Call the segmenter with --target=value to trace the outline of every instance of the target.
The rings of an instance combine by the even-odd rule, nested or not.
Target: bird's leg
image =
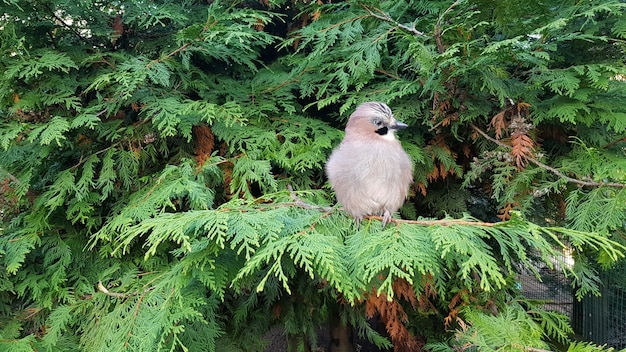
[[[356,223],[357,227],[357,231],[360,231],[360,227],[362,222],[362,217],[355,217],[354,219]]]
[[[392,220],[392,216],[389,211],[385,209],[382,220],[382,228],[384,229],[387,223],[391,221]]]

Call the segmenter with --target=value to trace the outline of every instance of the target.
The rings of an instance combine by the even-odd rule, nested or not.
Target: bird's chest
[[[355,151],[352,159],[356,175],[355,179],[376,179],[383,183],[396,181],[400,176],[403,170],[410,167],[410,161],[398,142],[394,143],[370,142],[372,143],[364,143],[358,148],[354,148]]]

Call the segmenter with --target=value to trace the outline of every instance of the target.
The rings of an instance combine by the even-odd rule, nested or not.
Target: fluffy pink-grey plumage
[[[407,197],[413,178],[411,159],[403,149],[400,143],[395,137],[395,130],[407,127],[407,125],[395,119],[391,110],[386,104],[378,102],[369,102],[359,105],[350,117],[345,130],[345,137],[338,147],[333,151],[326,164],[326,173],[338,200],[346,212],[359,222],[367,215],[383,216],[383,227],[391,220],[392,214],[400,208]]]

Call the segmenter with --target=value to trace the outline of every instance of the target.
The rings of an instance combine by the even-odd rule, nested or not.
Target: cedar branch
[[[47,10],[48,10],[50,15],[61,25],[66,28],[76,36],[82,41],[87,42],[95,46],[103,47],[101,44],[97,43],[91,38],[86,37],[81,34],[78,30],[71,25],[67,23],[64,19],[57,15],[56,11],[49,5],[44,5]]]
[[[10,173],[7,172],[6,175],[9,180],[19,185],[21,182],[18,178]]]
[[[606,145],[603,146],[603,149],[607,149],[612,147],[622,142],[626,142],[626,137],[619,139],[606,144]]]
[[[375,12],[367,6],[363,4],[360,5],[367,11],[370,16],[381,20],[387,22],[391,23],[397,27],[406,31],[412,33],[416,35],[422,36],[426,35],[424,33],[416,29],[414,24],[410,27],[402,24],[398,22],[392,18],[385,12],[378,8],[374,7]]]
[[[564,174],[557,169],[543,163],[531,157],[528,157],[527,160],[539,167],[552,173],[559,177],[564,179],[569,182],[583,186],[592,187],[599,187],[603,186],[625,188],[626,184],[619,183],[613,182],[604,182],[586,181],[570,177]],[[475,125],[471,124],[470,126],[477,132],[483,136],[486,139],[500,146],[508,149],[512,149],[512,147],[490,136]]]
[[[206,22],[199,36],[193,40],[185,43],[178,48],[164,56],[160,58],[153,60],[146,65],[147,68],[153,64],[162,62],[175,56],[184,51],[191,46],[194,42],[198,42],[203,41],[202,35],[207,32],[210,28],[219,22],[215,20],[212,22],[210,22],[211,18],[209,17]]]
[[[445,47],[442,41],[441,37],[443,33],[441,29],[442,21],[446,14],[449,12],[461,2],[461,0],[457,0],[445,10],[439,18],[435,26],[434,35],[438,52],[441,54],[445,52]]]
[[[398,219],[392,218],[390,221],[399,224],[403,223],[405,224],[409,224],[425,226],[448,226],[459,225],[474,226],[478,226],[493,227],[499,223],[495,223],[472,221],[452,219],[430,220],[412,220]],[[381,216],[367,216],[364,218],[371,219],[380,220],[382,221],[383,217]]]
[[[116,298],[126,298],[136,296],[140,294],[139,292],[135,292],[127,294],[114,292],[109,291],[103,284],[101,281],[98,281],[97,286],[98,290],[108,296]],[[150,291],[155,289],[155,286],[151,286],[144,290],[141,294],[144,294]]]
[[[269,87],[263,91],[263,93],[267,93],[272,92],[292,83],[298,82],[301,77],[311,69],[305,68],[300,72],[297,76],[290,80],[286,80],[274,87]],[[251,97],[254,98],[254,97],[255,96]]]
[[[330,213],[334,211],[334,208],[330,207],[323,207],[318,205],[306,203],[300,198],[297,195],[293,190],[292,186],[288,184],[287,187],[290,193],[290,197],[292,198],[294,202],[293,205],[300,207],[304,209],[318,210],[322,212]]]
[[[472,221],[451,219],[433,220],[415,220],[393,219],[392,217],[391,221],[397,224],[401,224],[401,223],[425,226],[450,226],[457,225],[482,226],[491,227],[497,225],[497,223],[493,223]],[[286,185],[294,202],[288,204],[305,209],[316,210],[327,213],[333,212],[336,209],[332,207],[324,207],[317,205],[307,203],[297,196],[290,185]],[[382,220],[382,216],[366,216],[365,218],[369,219]]]
[[[330,26],[319,31],[324,32],[336,28],[344,24],[356,21],[368,17],[366,16],[358,16],[345,20],[341,21]]]

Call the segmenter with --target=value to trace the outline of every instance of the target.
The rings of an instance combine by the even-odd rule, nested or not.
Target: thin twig
[[[127,294],[114,292],[109,291],[102,283],[101,281],[98,281],[97,286],[98,290],[108,296],[116,298],[126,298],[136,296],[140,294],[144,294],[150,291],[155,289],[155,286],[153,286],[149,287],[141,292],[135,292]]]
[[[187,42],[180,47],[166,55],[165,58],[170,58],[176,55],[186,49],[193,44],[191,43],[193,42]]]
[[[443,124],[446,120],[445,117],[444,119],[440,121],[431,127],[428,131],[429,132],[433,132],[431,131],[435,130]]]
[[[98,290],[108,296],[118,298],[126,298],[127,296],[126,294],[111,292],[103,285],[101,281],[98,281],[97,288],[98,286]]]
[[[95,152],[91,154],[86,158],[83,158],[82,154],[78,162],[69,169],[74,170],[76,169],[87,161],[90,157],[99,155],[119,145],[119,141],[115,143],[105,148]]]
[[[362,7],[368,12],[370,16],[381,20],[387,22],[389,22],[393,24],[397,27],[404,30],[420,36],[424,36],[425,34],[414,27],[416,26],[409,27],[398,22],[392,18],[386,13],[380,9],[374,7],[377,13],[371,10],[368,6],[361,4]]]
[[[622,142],[626,142],[626,137],[619,139],[606,144],[601,148],[606,149],[607,149],[612,147]]]
[[[320,32],[325,32],[332,29],[336,28],[342,25],[347,23],[356,21],[363,18],[365,18],[368,16],[356,16],[358,17],[351,18],[334,24],[328,27],[321,29]]]
[[[178,48],[163,57],[151,60],[145,67],[150,68],[153,64],[160,63],[175,56],[181,52],[185,50],[190,46],[191,46],[193,42],[187,42]]]
[[[375,72],[380,73],[391,78],[396,79],[400,79],[400,77],[384,70],[380,69],[375,69]]]
[[[443,18],[444,18],[447,13],[448,13],[461,2],[461,0],[457,0],[445,10],[439,18],[435,26],[434,35],[439,54],[441,54],[445,52],[445,46],[444,46],[441,38],[442,32],[441,27]]]
[[[527,157],[527,160],[539,167],[548,171],[569,182],[583,186],[592,187],[599,187],[604,186],[624,188],[626,187],[626,184],[611,182],[604,182],[586,181],[570,177],[564,174],[558,170],[539,161],[531,157]],[[511,150],[512,147],[490,136],[475,125],[471,123],[471,127],[485,138],[490,141],[500,146]]]
[[[8,172],[6,172],[6,177],[11,181],[17,184],[17,185],[21,184],[20,180],[15,176],[12,174]]]
[[[290,80],[286,80],[274,87],[269,87],[263,91],[263,93],[267,93],[272,92],[285,86],[292,83],[298,82],[301,77],[310,70],[306,68],[292,79]]]
[[[399,224],[409,224],[427,226],[451,226],[456,225],[477,226],[481,226],[492,227],[500,223],[483,222],[463,220],[450,219],[432,220],[412,220],[398,219],[392,218],[390,221]],[[381,216],[367,216],[364,218],[369,219],[381,220],[384,218]]]
[[[208,31],[211,27],[218,23],[218,21],[214,21],[209,24],[210,16],[207,21],[203,27],[203,29],[199,36],[194,39],[193,41],[189,41],[180,46],[180,47],[169,53],[163,57],[156,59],[150,61],[146,66],[148,68],[155,63],[159,63],[167,59],[169,59],[177,55],[185,50],[195,42],[202,41],[201,35]]]
[[[45,5],[46,9],[54,19],[64,27],[66,28],[75,35],[81,40],[91,44],[95,46],[99,46],[102,47],[102,45],[100,45],[95,42],[90,38],[85,37],[77,30],[71,25],[65,22],[65,20],[58,16],[54,10],[48,5]]]
[[[306,203],[301,199],[299,198],[293,189],[291,185],[287,185],[287,189],[289,190],[290,194],[290,196],[293,200],[294,201],[293,205],[306,209],[314,210],[318,210],[322,212],[326,212],[329,213],[334,211],[335,209],[331,207],[323,207],[318,205]]]
[[[398,224],[402,223],[409,224],[427,226],[446,226],[459,225],[482,226],[486,226],[491,227],[496,225],[498,223],[493,223],[472,221],[451,219],[435,220],[415,220],[393,219],[390,220]],[[328,207],[323,207],[318,205],[306,203],[296,195],[291,186],[292,185],[287,185],[291,198],[295,201],[289,205],[300,207],[304,209],[318,210],[329,214],[333,212],[336,208]],[[366,216],[365,219],[373,219],[382,221],[383,217],[379,216]]]

